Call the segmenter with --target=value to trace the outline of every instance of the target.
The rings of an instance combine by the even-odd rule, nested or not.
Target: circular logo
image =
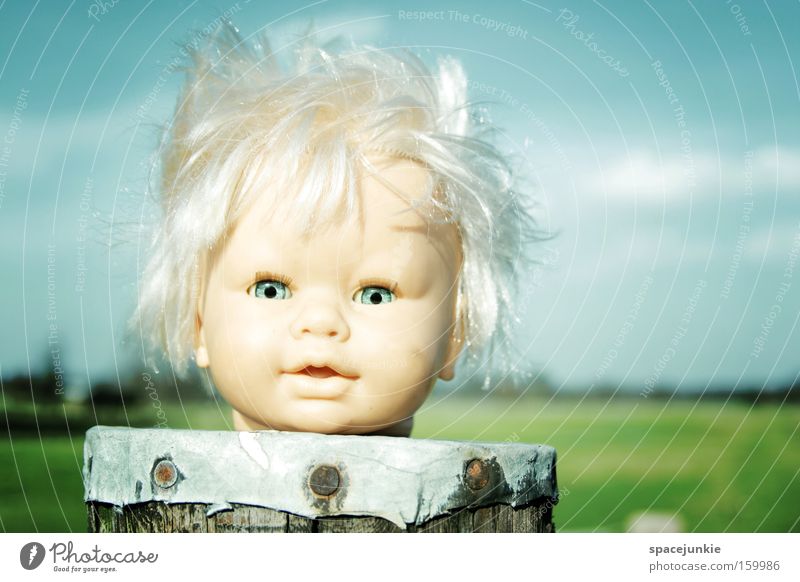
[[[23,568],[27,570],[32,570],[41,565],[45,557],[45,549],[43,545],[37,542],[30,542],[23,546],[20,552],[20,562]]]

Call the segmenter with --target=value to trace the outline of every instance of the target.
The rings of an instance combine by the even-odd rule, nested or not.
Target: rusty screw
[[[162,459],[154,467],[152,474],[155,484],[162,488],[171,488],[177,481],[178,472],[176,467],[173,462],[167,459]]]
[[[340,475],[337,468],[329,465],[320,465],[313,471],[309,477],[309,486],[314,493],[320,496],[329,497],[333,495],[338,491],[340,484]]]
[[[484,488],[489,483],[490,477],[490,472],[488,466],[482,460],[474,459],[468,463],[465,473],[465,482],[469,488],[476,491]]]

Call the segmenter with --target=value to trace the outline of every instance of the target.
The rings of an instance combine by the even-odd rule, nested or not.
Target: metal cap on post
[[[552,508],[558,499],[555,470],[556,452],[549,446],[513,443],[481,443],[372,436],[330,435],[270,431],[258,432],[231,432],[94,427],[87,432],[84,455],[84,476],[90,531],[411,531],[553,531]]]

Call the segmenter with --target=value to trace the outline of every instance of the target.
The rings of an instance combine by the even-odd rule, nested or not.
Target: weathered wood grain
[[[477,508],[463,508],[450,514],[438,517],[418,526],[411,524],[404,530],[387,520],[378,517],[338,516],[313,519],[267,508],[234,504],[230,510],[218,511],[207,517],[209,506],[202,504],[168,504],[161,502],[139,503],[120,508],[100,502],[87,502],[88,531],[102,533],[106,532],[225,533],[366,533],[538,533],[553,532],[552,513],[552,500],[543,500],[539,503],[520,508],[499,504]]]

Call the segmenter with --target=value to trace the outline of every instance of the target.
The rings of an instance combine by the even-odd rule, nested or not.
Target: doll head
[[[271,429],[352,434],[409,434],[412,418],[439,378],[450,381],[462,352],[476,360],[492,336],[506,331],[521,243],[533,231],[530,216],[515,200],[509,168],[494,148],[474,135],[466,102],[466,80],[457,62],[443,59],[435,76],[416,58],[363,47],[334,52],[307,41],[283,69],[263,39],[249,44],[227,25],[204,48],[193,53],[193,63],[161,151],[161,203],[164,216],[155,236],[153,254],[141,279],[138,315],[153,344],[163,350],[178,374],[184,373],[192,357],[232,407],[237,430]]]

